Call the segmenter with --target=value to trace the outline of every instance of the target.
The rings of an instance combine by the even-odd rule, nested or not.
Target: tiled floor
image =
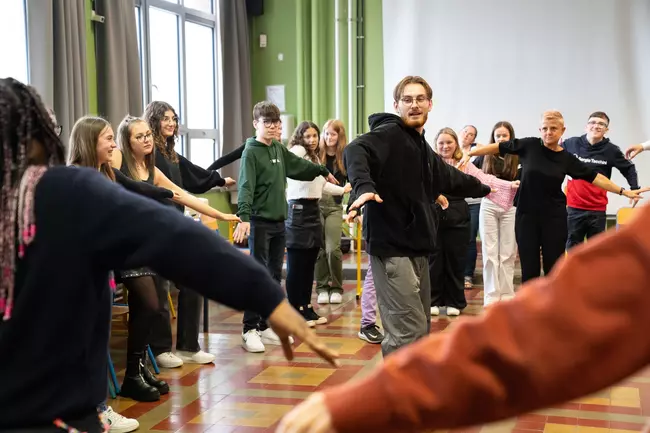
[[[138,418],[141,426],[139,431],[200,433],[204,432],[219,433],[271,432],[284,414],[312,392],[364,375],[381,361],[380,346],[367,344],[357,338],[360,318],[360,307],[355,297],[356,283],[347,284],[343,305],[319,307],[319,314],[328,316],[330,324],[317,327],[318,334],[332,347],[341,352],[342,368],[334,369],[323,363],[297,341],[296,346],[296,359],[290,363],[285,360],[279,348],[272,348],[264,354],[250,354],[241,349],[241,314],[213,304],[210,315],[210,333],[201,337],[202,346],[218,357],[214,365],[204,366],[187,365],[177,369],[162,371],[161,376],[170,383],[171,393],[155,403],[137,403],[128,399],[108,400],[114,409],[126,416]],[[650,371],[645,371],[615,387],[583,399],[492,425],[462,430],[467,432],[500,433],[512,432],[519,433],[597,433],[639,431],[650,412]],[[478,288],[465,292],[470,304],[461,317],[449,319],[445,315],[433,319],[432,332],[444,332],[450,323],[472,315],[480,314],[482,310],[482,291]],[[125,334],[121,323],[114,323],[111,350],[121,380],[124,364]]]

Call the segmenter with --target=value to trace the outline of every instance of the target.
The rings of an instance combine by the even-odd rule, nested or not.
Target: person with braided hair
[[[307,326],[304,320],[287,302],[281,288],[261,265],[237,250],[207,228],[156,202],[125,191],[93,168],[64,166],[64,149],[51,120],[36,91],[11,78],[0,79],[0,296],[0,420],[0,430],[52,432],[65,427],[93,433],[106,430],[98,418],[97,408],[105,399],[108,390],[106,376],[111,303],[110,270],[149,266],[158,274],[235,309],[256,311],[269,322],[282,341],[285,357],[294,359],[288,336],[294,335],[331,364],[338,366],[337,354],[326,347]]]

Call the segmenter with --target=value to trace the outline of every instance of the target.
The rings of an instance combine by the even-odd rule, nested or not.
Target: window
[[[0,78],[12,77],[24,83],[29,83],[27,47],[26,20],[25,0],[3,0],[2,5],[2,13],[0,13],[0,40],[4,41],[0,48],[0,56],[3,60],[0,63]]]
[[[211,164],[220,154],[218,79],[219,62],[217,37],[218,31],[214,0],[136,0],[136,16],[140,53],[145,105],[154,100],[165,101],[174,107],[179,116],[180,138],[176,145],[176,150],[196,164],[205,168]]]

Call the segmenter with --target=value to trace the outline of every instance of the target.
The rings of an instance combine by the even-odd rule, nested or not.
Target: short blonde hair
[[[549,120],[552,121],[557,121],[563,124],[564,124],[564,118],[560,111],[554,110],[546,110],[542,115],[541,121]]]

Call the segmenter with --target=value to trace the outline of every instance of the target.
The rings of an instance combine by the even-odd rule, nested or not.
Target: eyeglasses
[[[58,136],[60,136],[62,132],[62,126],[60,125],[55,125],[54,130],[55,134]]]
[[[260,121],[262,121],[265,127],[278,126],[280,126],[282,123],[281,119],[260,119]]]
[[[425,96],[421,95],[414,98],[411,96],[405,96],[401,98],[400,97],[400,101],[406,105],[411,105],[414,101],[419,105],[425,105],[429,100],[429,98]]]
[[[151,140],[153,136],[153,132],[149,132],[143,135],[139,135],[134,137],[137,142],[142,143],[146,141],[147,139]]]
[[[174,116],[175,117],[171,117],[165,116],[164,118],[163,116],[162,122],[167,123],[174,123],[174,124],[178,123],[178,117]]]
[[[608,124],[604,122],[600,121],[590,121],[589,120],[588,125],[593,126],[597,126],[603,128],[607,128],[608,126]]]

